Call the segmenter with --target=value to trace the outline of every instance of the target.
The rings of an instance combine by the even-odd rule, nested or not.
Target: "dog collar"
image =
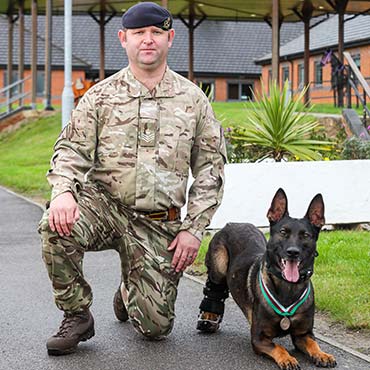
[[[309,281],[308,285],[301,295],[299,299],[288,307],[284,307],[273,295],[268,288],[263,280],[261,271],[260,269],[258,278],[259,280],[259,285],[263,296],[268,304],[278,315],[283,316],[293,316],[299,307],[306,301],[310,294],[311,290],[311,285]]]

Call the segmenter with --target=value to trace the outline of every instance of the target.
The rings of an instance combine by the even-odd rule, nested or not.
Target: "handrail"
[[[367,95],[370,99],[370,88],[368,84],[356,65],[349,52],[343,52],[344,56],[347,60],[355,76],[360,83]]]
[[[16,81],[6,86],[0,90],[0,119],[4,118],[18,110],[24,108],[24,98],[28,96],[30,93],[24,91],[25,82],[33,77],[30,75],[20,80]],[[19,101],[18,107],[14,109],[13,104],[17,102],[15,101]],[[17,89],[17,91],[12,91],[13,89]]]
[[[21,99],[23,99],[27,97],[32,93],[28,92],[27,93],[23,93],[19,94],[13,96],[7,100],[3,102],[0,102],[0,109],[7,106],[8,104],[12,104]]]
[[[367,99],[370,99],[370,88],[367,82],[361,73],[349,52],[343,52],[344,56],[349,64],[346,66],[347,74],[347,105],[349,109],[351,106],[351,87],[354,91],[356,96],[361,103],[363,107],[363,115],[362,120],[363,126],[367,128],[367,116],[370,116],[370,111],[367,105]],[[362,95],[357,87],[358,82],[364,91]]]
[[[0,94],[2,94],[15,87],[18,85],[22,84],[26,81],[30,79],[31,79],[32,76],[30,75],[21,80],[16,81],[11,84],[4,87],[5,88],[0,89]]]

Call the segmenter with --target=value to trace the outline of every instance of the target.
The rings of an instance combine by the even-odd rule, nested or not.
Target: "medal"
[[[290,325],[290,321],[288,317],[283,317],[280,322],[280,326],[283,331],[284,329],[284,331],[289,329]]]

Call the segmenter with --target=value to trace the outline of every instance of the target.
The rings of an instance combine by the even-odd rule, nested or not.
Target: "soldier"
[[[92,303],[92,289],[84,277],[82,267],[84,252],[117,249],[121,259],[122,273],[121,282],[113,300],[115,316],[122,321],[130,319],[135,329],[145,337],[157,339],[167,336],[172,330],[175,315],[174,310],[178,282],[182,273],[196,258],[204,230],[208,225],[222,198],[224,179],[225,146],[221,128],[206,97],[196,85],[169,69],[166,60],[174,38],[171,13],[152,2],[144,2],[131,7],[122,17],[122,28],[118,33],[119,39],[128,56],[129,66],[93,86],[82,98],[72,115],[69,123],[58,138],[47,177],[53,189],[50,205],[40,222],[43,258],[51,280],[56,306],[64,312],[64,318],[57,333],[47,340],[48,355],[64,355],[75,351],[79,342],[94,336],[94,321],[89,308]],[[181,222],[180,211],[186,200],[188,194],[187,216]],[[189,170],[193,172],[194,182],[186,195]]]

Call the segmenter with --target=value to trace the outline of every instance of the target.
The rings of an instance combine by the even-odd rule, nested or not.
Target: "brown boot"
[[[129,317],[128,314],[127,310],[123,301],[120,287],[119,287],[114,296],[113,303],[113,307],[115,315],[118,320],[123,322],[127,321]]]
[[[94,336],[94,320],[91,313],[87,308],[87,310],[75,313],[65,313],[64,318],[61,324],[58,332],[47,340],[47,346],[48,354],[55,356],[69,354],[75,352],[77,346],[80,341],[85,341]]]

